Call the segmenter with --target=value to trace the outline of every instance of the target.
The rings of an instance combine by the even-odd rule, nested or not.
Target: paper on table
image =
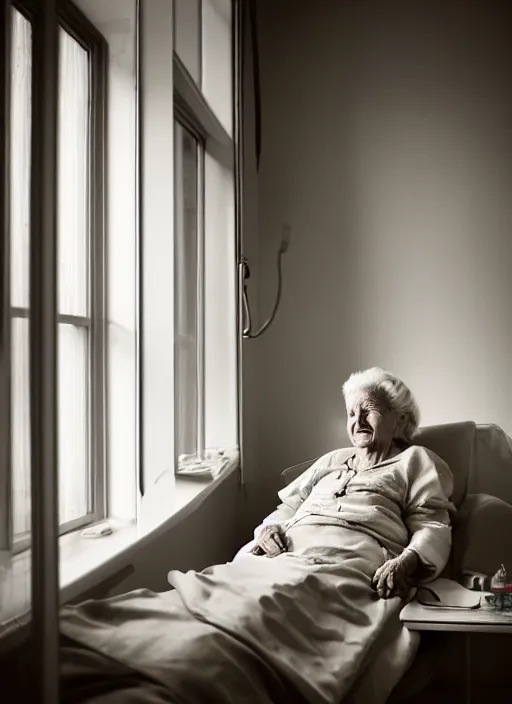
[[[459,608],[474,609],[479,608],[481,598],[480,594],[467,589],[455,581],[443,578],[439,578],[427,584],[419,586],[416,599],[422,605],[447,608]]]

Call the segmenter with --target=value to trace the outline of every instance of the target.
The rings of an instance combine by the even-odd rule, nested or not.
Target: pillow
[[[512,570],[512,542],[509,538],[512,534],[512,506],[497,497],[481,493],[482,494],[469,494],[453,519],[453,542],[451,562],[454,577],[458,579],[463,571],[478,572],[491,576],[496,573],[502,563],[510,574]]]
[[[462,504],[466,497],[469,475],[473,463],[476,432],[476,424],[471,421],[466,422],[452,423],[441,425],[422,427],[413,439],[413,443],[427,448],[436,454],[447,463],[453,475],[454,483],[454,488],[451,499],[457,508]]]

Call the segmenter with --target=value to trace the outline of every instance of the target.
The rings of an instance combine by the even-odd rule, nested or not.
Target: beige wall
[[[258,176],[256,170],[255,129],[255,112],[251,36],[246,22],[244,74],[243,79],[244,106],[243,119],[243,146],[244,174],[242,242],[241,253],[248,259],[250,267],[250,277],[248,281],[248,291],[254,331],[258,328],[262,321],[259,316],[258,295],[259,246],[258,237]],[[242,342],[242,439],[242,456],[245,496],[247,500],[243,514],[242,533],[247,538],[251,537],[250,532],[261,516],[265,503],[261,506],[261,493],[259,489],[260,472],[259,441],[259,398],[260,392],[259,365],[262,338]]]
[[[428,0],[335,2],[331,0],[258,0],[262,80],[263,152],[259,184],[259,312],[265,312],[272,304],[276,281],[274,259],[283,220],[293,224],[291,246],[284,262],[285,286],[281,310],[274,326],[262,338],[258,352],[259,450],[258,480],[269,509],[280,468],[323,452],[345,443],[341,384],[352,370],[378,364],[403,377],[417,394],[425,424],[470,419],[496,422],[512,433],[510,354],[512,346],[512,278],[509,272],[512,261],[512,89],[509,70],[512,64],[511,19],[506,3]]]

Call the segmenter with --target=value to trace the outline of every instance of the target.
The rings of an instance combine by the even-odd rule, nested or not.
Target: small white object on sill
[[[223,449],[213,448],[205,450],[203,459],[194,454],[190,455],[183,454],[178,457],[178,466],[176,470],[176,475],[209,479],[214,479],[218,477],[229,462],[229,457]]]
[[[108,522],[102,521],[102,522],[91,525],[87,527],[80,532],[80,536],[84,538],[93,539],[102,538],[113,534],[113,530],[112,526]]]

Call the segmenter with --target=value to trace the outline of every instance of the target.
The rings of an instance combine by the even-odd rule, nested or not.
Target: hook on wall
[[[282,266],[281,261],[282,255],[286,253],[289,247],[291,234],[291,226],[288,224],[283,225],[281,242],[277,254],[278,284],[276,299],[271,315],[257,331],[252,332],[252,323],[247,290],[247,281],[250,277],[250,271],[248,261],[246,257],[242,257],[239,266],[239,282],[242,293],[242,327],[241,334],[243,339],[253,339],[258,337],[266,331],[275,318],[279,307],[282,291]]]

